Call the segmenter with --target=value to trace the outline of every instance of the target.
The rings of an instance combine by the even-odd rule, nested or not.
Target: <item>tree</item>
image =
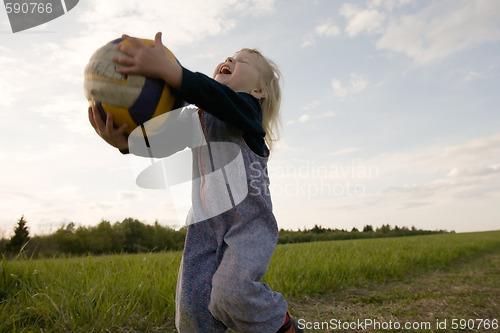
[[[8,245],[8,250],[15,253],[21,251],[24,245],[28,242],[30,238],[26,220],[24,218],[24,214],[19,220],[17,226],[14,230],[14,235],[10,240],[9,244]]]
[[[372,232],[374,231],[372,226],[371,225],[367,225],[363,228],[363,232]]]

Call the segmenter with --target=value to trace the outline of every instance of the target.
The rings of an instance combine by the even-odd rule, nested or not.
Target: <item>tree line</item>
[[[157,221],[152,225],[144,223],[136,219],[127,218],[120,222],[111,223],[105,220],[94,226],[77,226],[73,223],[62,226],[50,235],[44,235],[30,236],[27,222],[23,215],[14,230],[14,234],[10,239],[0,238],[0,254],[12,257],[20,254],[24,256],[33,258],[42,257],[54,257],[68,255],[94,255],[120,253],[132,253],[170,251],[178,251],[183,249],[186,232],[186,228],[176,229],[160,225]],[[434,231],[403,227],[392,227],[387,224],[374,229],[371,225],[366,225],[361,232],[355,228],[350,231],[339,229],[324,228],[316,224],[313,228],[294,231],[282,229],[279,230],[279,244],[366,238],[414,236],[448,232],[443,230]]]
[[[120,222],[111,223],[105,220],[94,226],[77,226],[72,222],[57,229],[54,233],[47,235],[39,235],[30,237],[27,230],[26,223],[23,215],[14,231],[14,236],[10,239],[0,239],[0,252],[9,256],[14,256],[22,252],[25,257],[52,257],[64,255],[94,255],[118,253],[128,253],[174,251],[182,250],[186,231],[185,227],[178,230],[161,225],[156,221],[153,225],[147,224],[132,218],[127,218]]]
[[[356,228],[352,228],[352,230],[324,228],[316,224],[313,228],[295,231],[280,229],[278,244],[324,241],[344,240],[353,239],[379,238],[394,237],[402,237],[409,236],[426,235],[442,233],[449,233],[445,230],[434,230],[436,231],[418,229],[414,227],[391,227],[388,223],[377,228],[375,228],[371,225],[365,225],[361,232]]]

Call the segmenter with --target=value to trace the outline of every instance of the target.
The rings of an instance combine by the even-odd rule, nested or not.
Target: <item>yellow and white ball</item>
[[[115,126],[119,127],[126,122],[129,135],[137,127],[157,116],[164,114],[183,105],[182,101],[177,97],[175,91],[168,86],[163,80],[150,78],[140,75],[126,75],[116,71],[117,64],[111,60],[114,55],[124,55],[114,48],[116,44],[132,45],[127,41],[120,38],[106,44],[95,52],[91,57],[84,71],[84,90],[86,98],[92,104],[96,106],[105,121],[107,113],[112,113]],[[173,61],[178,61],[169,49],[165,48],[166,55]],[[154,40],[141,39],[142,42],[149,46],[154,46]]]

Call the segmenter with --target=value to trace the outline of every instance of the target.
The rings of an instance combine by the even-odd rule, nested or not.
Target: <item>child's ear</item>
[[[251,91],[251,95],[260,100],[267,97],[267,92],[260,88],[258,88]]]

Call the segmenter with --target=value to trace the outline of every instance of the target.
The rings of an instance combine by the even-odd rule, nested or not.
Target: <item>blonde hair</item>
[[[261,76],[260,80],[262,90],[266,91],[266,97],[260,100],[263,114],[262,125],[266,134],[265,141],[269,149],[272,150],[273,143],[279,139],[279,132],[281,125],[281,119],[279,111],[281,103],[281,90],[280,86],[281,74],[277,64],[273,61],[262,55],[260,51],[256,49],[251,49],[245,48],[239,51],[244,51],[256,54],[261,58],[263,66],[260,67]]]

